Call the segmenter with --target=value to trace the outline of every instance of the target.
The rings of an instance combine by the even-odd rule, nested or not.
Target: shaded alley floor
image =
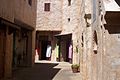
[[[58,62],[42,61],[37,61],[33,67],[23,68],[20,70],[18,70],[14,72],[14,76],[13,80],[69,80],[67,79],[72,80],[81,80],[81,78],[80,73],[72,73],[71,66],[72,65],[66,62]]]

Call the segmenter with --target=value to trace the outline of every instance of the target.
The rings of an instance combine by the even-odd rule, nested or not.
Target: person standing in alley
[[[51,59],[51,44],[52,43],[48,42],[46,53],[46,57],[48,61],[49,60]]]

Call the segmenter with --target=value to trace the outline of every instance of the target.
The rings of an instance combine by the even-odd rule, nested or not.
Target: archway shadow
[[[23,68],[14,72],[14,79],[12,80],[52,80],[54,77],[59,71],[60,70],[62,69],[58,68],[53,68],[59,64],[55,63],[36,63],[33,67]]]

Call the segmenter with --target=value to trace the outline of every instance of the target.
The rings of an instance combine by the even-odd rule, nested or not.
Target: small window
[[[71,4],[71,0],[68,0],[68,6],[72,5]]]
[[[50,11],[50,3],[45,3],[44,6],[44,11]]]
[[[70,22],[70,18],[68,18],[68,22]]]
[[[31,6],[32,4],[32,0],[28,0],[29,5]]]

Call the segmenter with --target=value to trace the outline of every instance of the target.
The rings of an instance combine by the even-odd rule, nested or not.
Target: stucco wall
[[[35,17],[36,19],[36,0],[32,0],[32,5],[30,6],[28,2],[28,0],[11,0],[13,1],[5,0],[1,0],[0,5],[0,17],[1,17],[11,22],[14,22],[14,19],[16,19],[22,22],[31,26],[35,28],[36,22]]]
[[[33,27],[34,29],[36,25],[36,24],[35,20],[36,21],[35,17],[36,19],[36,0],[32,0],[32,4],[31,7],[28,3],[28,0],[1,0],[0,5],[0,17],[2,17],[4,19],[13,23],[15,22],[15,18],[16,19],[22,22],[23,23],[24,23]],[[12,26],[10,27],[8,26],[10,25],[5,23],[5,26],[4,26],[6,30],[5,33],[6,31],[6,43],[4,44],[5,46],[5,59],[4,63],[5,61],[4,68],[4,76],[2,77],[12,77],[12,69],[13,65],[12,67],[13,51],[12,52],[13,48],[13,34],[11,30],[12,30]],[[28,49],[31,49],[27,52],[29,52],[30,62],[29,61],[30,65],[32,64],[32,60],[34,61],[34,59],[32,59],[32,54],[32,52],[34,56],[35,51],[34,53],[35,49],[34,50],[35,42],[35,30],[33,33],[31,30],[31,33],[29,37],[30,38],[29,40],[30,48]],[[23,26],[24,25],[20,26],[23,27]]]
[[[14,20],[14,5],[13,1],[7,0],[1,0],[0,3],[0,17],[1,17],[9,21],[13,22]]]
[[[31,26],[35,28],[36,24],[36,0],[32,0],[32,4],[30,5],[29,6],[28,0],[14,0],[14,9],[15,7],[14,11],[15,15],[14,13],[14,18],[15,18]]]

